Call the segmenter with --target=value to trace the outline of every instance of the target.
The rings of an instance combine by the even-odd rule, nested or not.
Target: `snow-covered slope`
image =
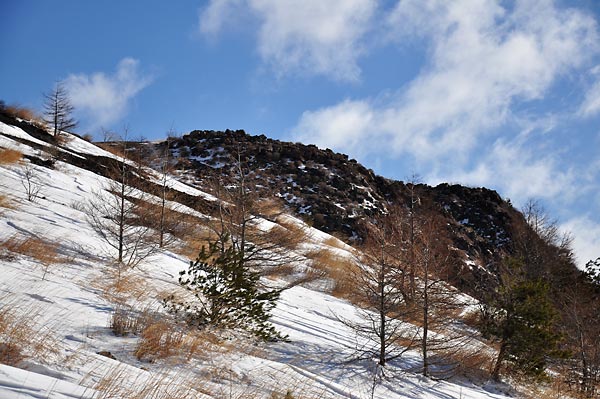
[[[25,238],[34,238],[57,250],[53,260],[45,263],[34,257],[12,252],[4,244],[0,251],[0,325],[14,326],[13,331],[0,331],[0,351],[8,347],[7,337],[12,337],[23,358],[15,367],[0,364],[0,399],[67,398],[270,398],[291,392],[294,398],[446,398],[485,399],[506,397],[496,385],[480,386],[464,381],[434,381],[406,371],[420,359],[416,351],[389,365],[390,378],[373,387],[373,361],[347,362],[359,343],[352,330],[339,320],[351,320],[358,316],[352,303],[299,285],[284,291],[273,314],[273,323],[283,333],[289,335],[290,342],[257,344],[245,338],[231,335],[217,337],[209,333],[186,336],[181,347],[185,353],[151,361],[133,355],[142,339],[135,335],[117,337],[109,327],[111,315],[123,308],[137,310],[169,320],[159,301],[165,294],[182,291],[177,282],[178,272],[186,268],[189,260],[173,252],[162,252],[146,260],[136,269],[124,272],[125,287],[114,284],[114,269],[106,255],[103,243],[88,224],[78,205],[88,200],[107,180],[91,172],[62,162],[56,162],[53,169],[32,165],[42,190],[36,201],[28,201],[22,184],[28,159],[17,163],[0,165],[0,194],[10,199],[9,207],[0,208],[0,242],[16,242]],[[36,140],[17,127],[0,124],[0,148],[13,148],[27,155],[49,156],[23,142]],[[83,157],[87,154],[113,156],[74,136],[67,136],[66,149]],[[309,237],[301,250],[324,246],[330,236],[303,225]],[[178,182],[175,189],[206,198],[212,196]],[[303,223],[290,216],[288,222]]]

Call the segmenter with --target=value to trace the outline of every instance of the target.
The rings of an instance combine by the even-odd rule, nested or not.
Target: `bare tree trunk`
[[[125,165],[123,164],[122,176],[121,176],[120,199],[119,219],[118,226],[119,230],[118,241],[118,262],[121,263],[123,262],[123,251],[124,239],[125,217]]]
[[[494,381],[500,381],[500,374],[501,366],[505,356],[507,347],[505,342],[502,342],[496,360],[494,367],[492,371],[491,376]]]
[[[379,365],[385,366],[386,362],[386,317],[385,294],[386,296],[385,287],[386,272],[384,246],[382,241],[381,252],[381,265],[379,281],[379,289],[380,301],[379,308],[380,324],[379,337],[380,341],[379,360]]]
[[[422,345],[423,367],[423,375],[428,377],[429,373],[428,350],[428,341],[429,319],[429,297],[428,286],[429,282],[428,273],[429,260],[427,258],[428,255],[426,255],[425,264],[424,262],[423,281],[424,286],[423,291],[423,325]]]

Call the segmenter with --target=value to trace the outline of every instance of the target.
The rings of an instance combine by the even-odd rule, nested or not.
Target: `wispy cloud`
[[[450,2],[442,0],[406,0],[399,2],[387,20],[391,41],[413,40],[417,32],[429,43],[430,55],[427,67],[405,88],[384,104],[365,99],[354,101],[361,104],[362,115],[357,115],[365,129],[358,133],[353,125],[350,134],[355,140],[343,141],[348,132],[341,129],[332,134],[326,123],[336,112],[347,113],[347,102],[304,113],[295,130],[299,138],[323,145],[338,142],[343,144],[336,149],[352,153],[369,149],[373,152],[382,150],[377,144],[386,143],[385,149],[399,155],[407,153],[424,163],[451,154],[467,154],[479,144],[481,137],[502,126],[512,117],[513,103],[540,100],[558,78],[580,67],[594,54],[598,52],[598,32],[594,19],[576,10],[557,9],[551,1],[519,1],[511,11],[502,8],[499,3],[477,0],[459,0]],[[379,140],[373,140],[374,135],[379,136]],[[325,127],[319,125],[323,120]]]
[[[418,170],[430,183],[449,181],[495,188],[518,204],[530,198],[541,198],[552,202],[563,218],[572,219],[562,227],[574,232],[576,239],[574,245],[581,265],[600,245],[600,224],[592,218],[573,218],[574,213],[564,209],[578,201],[578,195],[590,195],[591,182],[598,177],[584,178],[591,172],[573,159],[567,148],[574,132],[558,133],[564,120],[572,120],[564,106],[576,111],[579,105],[562,101],[555,108],[539,107],[560,83],[566,83],[575,77],[576,85],[584,78],[594,80],[579,111],[579,116],[594,116],[600,113],[600,68],[589,70],[590,65],[600,53],[600,44],[597,22],[582,10],[561,8],[551,0],[518,0],[505,9],[505,2],[484,0],[401,0],[385,20],[387,42],[400,47],[406,42],[426,45],[426,60],[416,77],[390,95],[386,93],[370,98],[347,99],[337,104],[304,112],[292,131],[296,139],[335,149],[363,159],[369,156],[386,159],[388,163],[403,162]]]
[[[586,216],[580,216],[569,220],[560,226],[563,231],[571,232],[574,238],[572,246],[579,266],[582,269],[589,260],[594,260],[600,256],[600,224],[596,223],[590,218]]]
[[[585,98],[580,107],[578,114],[583,117],[591,117],[596,115],[600,113],[600,64],[591,70],[591,74],[594,80],[594,81],[590,86],[585,94]]]
[[[201,33],[214,36],[224,30],[227,24],[245,14],[251,13],[259,22],[260,26],[257,38],[257,49],[264,62],[279,76],[294,74],[309,75],[323,75],[339,81],[357,81],[360,77],[360,69],[357,63],[365,49],[362,40],[367,31],[371,28],[377,5],[375,0],[353,0],[337,1],[305,0],[301,2],[290,0],[211,0],[208,6],[200,12],[199,27]]]
[[[132,58],[124,58],[118,63],[115,73],[111,75],[99,72],[90,75],[84,74],[71,74],[64,81],[65,86],[69,93],[72,103],[91,131],[103,126],[109,126],[122,119],[126,114],[130,102],[138,93],[152,82],[153,76],[144,74],[139,71],[139,61]]]
[[[524,203],[530,198],[571,200],[581,186],[577,180],[577,173],[572,169],[561,164],[559,158],[551,154],[541,154],[527,142],[516,140],[507,141],[503,139],[499,139],[494,143],[489,151],[479,157],[478,161],[463,171],[458,170],[441,172],[441,177],[430,176],[430,180],[437,182],[450,181],[468,182],[468,184],[478,186],[495,186],[501,188],[503,193],[517,203]]]

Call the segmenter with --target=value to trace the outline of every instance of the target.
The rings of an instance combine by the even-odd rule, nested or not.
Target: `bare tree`
[[[243,265],[263,274],[274,272],[280,268],[289,266],[300,260],[300,256],[290,251],[302,238],[274,224],[267,226],[269,221],[274,221],[282,212],[281,206],[274,197],[258,190],[252,182],[253,173],[246,168],[238,154],[238,159],[234,161],[234,170],[228,180],[221,178],[212,182],[212,190],[214,195],[221,200],[217,204],[217,210],[211,219],[207,221],[208,226],[217,237],[217,241],[222,243],[222,249],[226,246],[225,241],[229,242],[241,257]]]
[[[62,82],[57,82],[53,90],[49,93],[44,94],[45,101],[43,107],[44,121],[50,125],[53,131],[53,136],[58,137],[60,131],[66,131],[74,128],[77,124],[76,120],[72,116],[74,109],[71,103],[67,92]]]
[[[146,258],[156,252],[157,248],[154,230],[149,222],[143,219],[145,214],[140,207],[144,200],[144,192],[131,186],[137,167],[129,161],[123,158],[113,160],[109,173],[110,180],[102,191],[96,192],[94,197],[83,207],[88,221],[92,227],[108,246],[115,251],[115,259],[120,268],[122,265],[133,267]],[[123,139],[123,152],[127,151],[127,144]]]
[[[432,213],[422,212],[416,217],[414,235],[414,240],[411,244],[414,252],[413,257],[414,261],[416,278],[414,304],[419,310],[420,315],[417,319],[420,323],[419,337],[422,359],[422,375],[430,377],[441,378],[450,377],[457,364],[447,358],[448,354],[464,347],[465,335],[455,328],[455,317],[456,311],[464,306],[456,290],[448,284],[453,262],[456,258],[450,249],[451,245],[444,232],[444,224]],[[432,365],[436,368],[435,373],[431,369]]]
[[[171,138],[173,134],[172,129],[168,134],[164,149],[162,150],[159,158],[160,184],[161,189],[160,196],[160,213],[158,230],[159,236],[159,247],[163,247],[165,243],[165,234],[167,229],[167,225],[169,209],[167,207],[167,196],[169,189],[169,174],[172,170],[170,159],[171,156],[170,149]]]
[[[20,183],[23,185],[28,201],[35,202],[39,196],[42,188],[42,183],[39,178],[38,173],[35,166],[30,161],[24,165],[23,170],[23,178]]]
[[[600,328],[600,290],[598,285],[590,284],[589,281],[583,280],[574,285],[566,287],[561,309],[565,319],[564,336],[569,344],[574,359],[570,364],[570,377],[569,382],[574,382],[580,393],[589,398],[594,397],[599,392],[600,380],[600,336],[598,332]]]
[[[373,374],[381,378],[385,376],[384,369],[389,362],[399,358],[417,342],[418,328],[405,321],[414,317],[414,309],[409,299],[410,283],[405,277],[407,272],[402,244],[405,240],[406,231],[401,228],[403,213],[392,211],[387,214],[373,217],[362,225],[365,241],[357,253],[356,268],[347,272],[352,274],[353,289],[353,300],[362,305],[357,310],[359,321],[339,318],[340,321],[352,329],[357,337],[357,346],[354,360],[378,359],[378,370]]]
[[[415,299],[416,291],[416,265],[417,261],[415,252],[416,242],[417,219],[421,203],[418,190],[418,186],[420,179],[418,175],[412,173],[412,175],[406,186],[408,187],[409,197],[408,209],[405,220],[403,221],[406,225],[408,232],[405,242],[407,249],[408,276],[410,281],[409,298],[411,300]]]

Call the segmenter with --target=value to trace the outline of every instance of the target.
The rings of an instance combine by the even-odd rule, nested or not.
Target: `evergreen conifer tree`
[[[586,265],[584,273],[585,273],[586,278],[597,286],[600,286],[600,257],[595,260],[590,260]]]
[[[216,327],[245,330],[262,339],[268,341],[284,339],[269,322],[270,314],[280,294],[280,290],[260,291],[258,287],[260,275],[244,266],[242,259],[244,255],[231,245],[228,237],[224,240],[227,245],[223,246],[223,241],[213,242],[209,244],[208,248],[203,247],[195,261],[191,261],[188,270],[180,272],[179,283],[188,290],[192,291],[196,299],[193,303],[188,302],[182,303],[173,301],[173,297],[168,298],[165,302],[166,307],[173,312],[184,312],[189,323],[201,327],[212,325]]]
[[[556,313],[548,294],[549,290],[548,284],[541,280],[524,279],[522,271],[522,262],[511,258],[508,262],[508,270],[502,285],[498,290],[496,297],[487,304],[482,306],[481,330],[484,337],[494,339],[499,343],[500,347],[492,373],[492,378],[499,381],[502,364],[509,363],[514,365],[516,369],[530,376],[543,377],[548,356],[555,353],[560,337],[555,331],[554,324]]]

